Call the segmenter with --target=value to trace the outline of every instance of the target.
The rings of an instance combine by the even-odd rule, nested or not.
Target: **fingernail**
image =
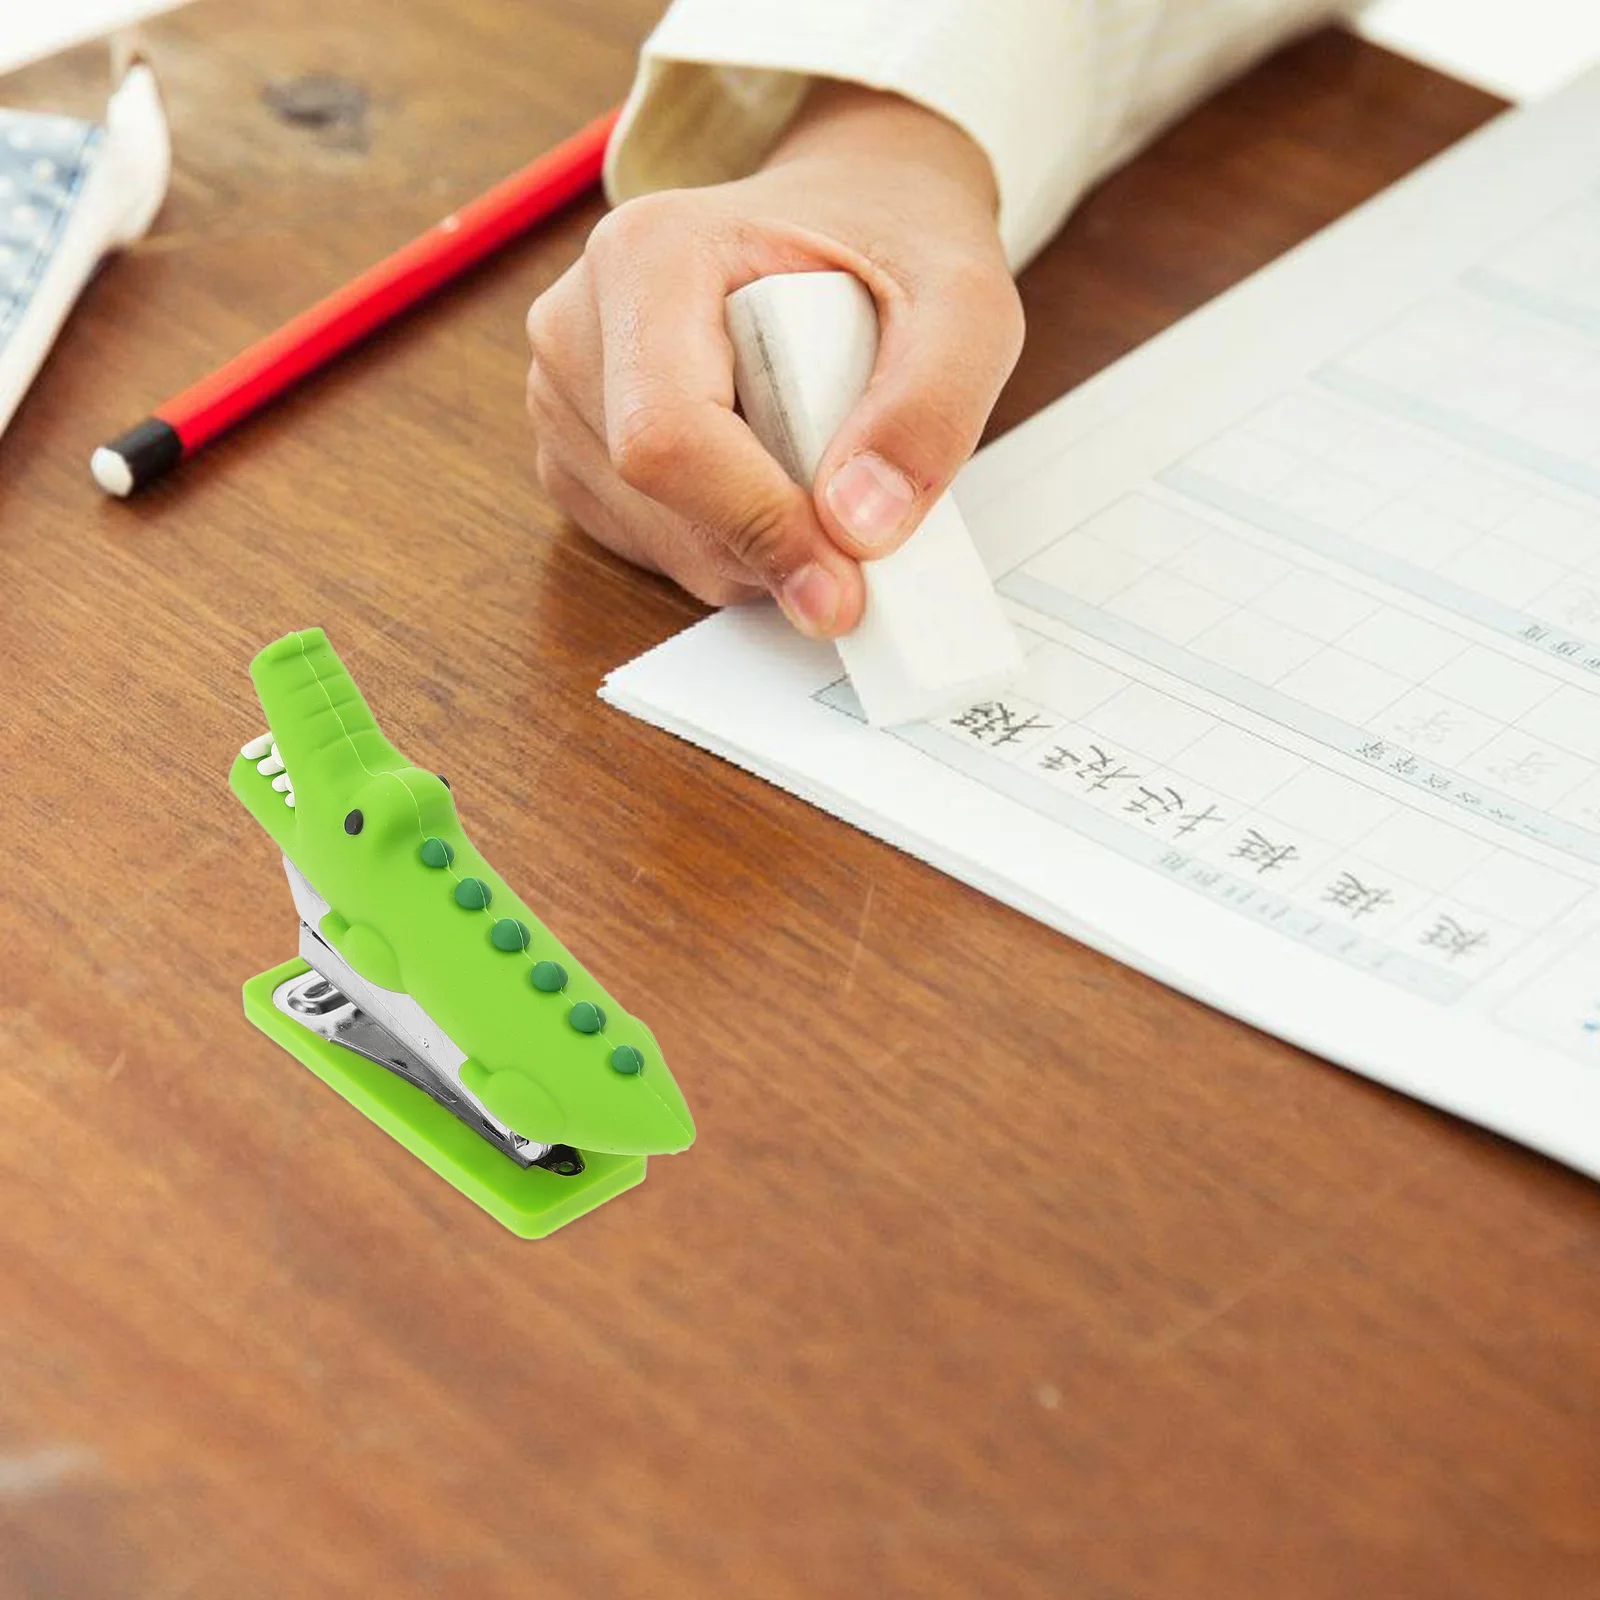
[[[907,477],[876,454],[866,453],[853,457],[835,472],[825,490],[828,505],[845,529],[864,546],[876,547],[890,542],[901,529],[915,501],[915,490]]]
[[[831,629],[837,614],[840,597],[839,584],[832,574],[819,565],[809,564],[798,569],[784,581],[779,597],[780,603],[791,622],[803,632],[814,637],[826,637]]]

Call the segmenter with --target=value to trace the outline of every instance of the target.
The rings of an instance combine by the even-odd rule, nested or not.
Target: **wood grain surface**
[[[623,94],[652,0],[205,0],[150,27],[178,141],[173,196],[153,236],[99,276],[0,451],[0,1596],[156,1600],[220,1596],[934,1597],[1192,1600],[1600,1596],[1600,1189],[1543,1159],[1337,1071],[1135,975],[595,700],[602,673],[692,620],[694,604],[596,550],[539,501],[521,409],[523,308],[575,255],[600,206],[586,203],[131,506],[98,498],[84,468],[90,446]],[[539,1245],[501,1231],[244,1022],[240,982],[293,951],[296,922],[273,850],[224,785],[230,756],[261,725],[246,664],[268,639],[323,623],[399,746],[451,777],[465,825],[507,877],[660,1038],[700,1123],[692,1152],[653,1162],[646,1185]],[[1483,121],[1492,100],[1332,32],[1294,48],[1221,95],[1095,195],[1025,279],[1032,342],[996,419],[1004,428]],[[104,58],[84,50],[0,83],[0,101],[90,110]],[[336,76],[331,120],[306,119],[306,76]]]

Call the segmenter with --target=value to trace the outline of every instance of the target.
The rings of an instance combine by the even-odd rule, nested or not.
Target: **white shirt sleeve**
[[[1019,267],[1050,237],[1085,190],[1211,89],[1296,32],[1357,7],[1359,0],[675,0],[642,49],[638,73],[608,153],[604,180],[614,203],[656,189],[728,181],[754,170],[797,108],[812,77],[829,77],[894,92],[937,111],[965,130],[990,157],[1000,197],[1000,227],[1010,262]]]

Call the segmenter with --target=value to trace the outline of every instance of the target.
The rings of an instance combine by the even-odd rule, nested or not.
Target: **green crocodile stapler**
[[[244,987],[245,1014],[260,1028],[440,1175],[521,1237],[540,1237],[644,1179],[647,1156],[684,1150],[695,1136],[691,1115],[650,1031],[613,1001],[478,854],[461,828],[447,781],[412,764],[389,743],[320,628],[280,638],[257,655],[250,670],[270,731],[246,744],[232,766],[229,785],[281,850],[299,920],[299,957],[251,979]]]

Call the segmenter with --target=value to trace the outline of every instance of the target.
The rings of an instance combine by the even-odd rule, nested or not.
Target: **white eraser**
[[[957,505],[948,493],[935,504],[906,544],[884,559],[865,561],[866,605],[861,624],[838,642],[841,657],[868,720],[880,726],[935,717],[991,693],[1020,675],[1025,663],[1019,642],[993,588]],[[871,294],[851,273],[819,272],[768,276],[728,297],[727,322],[735,358],[735,384],[746,419],[757,436],[797,482],[810,487],[829,443],[866,388],[876,358],[878,323]]]

